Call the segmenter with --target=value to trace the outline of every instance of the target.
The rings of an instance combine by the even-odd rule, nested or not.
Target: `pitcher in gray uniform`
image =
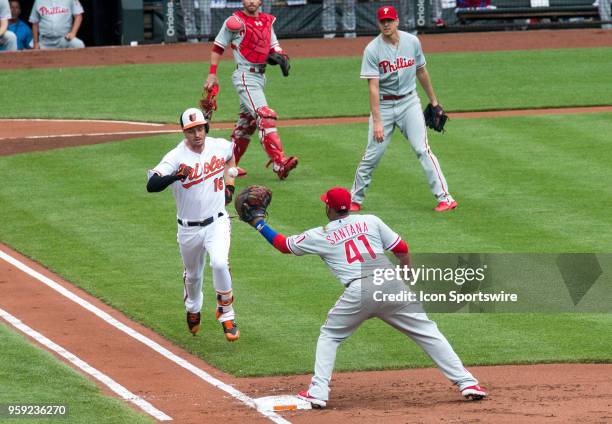
[[[398,30],[399,21],[396,10],[391,6],[383,6],[376,12],[381,34],[368,44],[364,52],[360,77],[368,80],[371,115],[369,120],[368,141],[366,151],[357,169],[352,189],[353,201],[351,207],[351,211],[359,211],[365,196],[365,192],[371,181],[373,173],[390,142],[396,126],[409,141],[425,173],[431,191],[438,203],[434,210],[440,212],[451,210],[457,207],[457,203],[450,194],[446,180],[436,157],[429,146],[424,118],[419,97],[416,91],[416,79],[418,79],[433,106],[439,105],[426,68],[426,62],[418,37]]]
[[[73,48],[84,48],[85,44],[76,36],[82,22],[84,10],[79,1],[80,0],[35,0],[29,20],[32,25],[34,49]]]
[[[8,25],[9,21],[12,17],[8,0],[0,0],[0,47],[2,47],[7,51],[17,51],[17,37],[12,31],[8,31]]]
[[[315,254],[321,258],[346,289],[329,312],[326,320],[321,328],[316,350],[315,372],[308,390],[301,391],[297,396],[320,408],[325,407],[329,398],[329,386],[339,345],[345,340],[367,319],[379,318],[415,341],[430,357],[450,381],[457,386],[464,397],[473,400],[480,400],[488,395],[471,373],[467,371],[447,340],[419,306],[410,301],[381,301],[373,292],[374,285],[365,283],[364,265],[373,262],[382,263],[386,260],[384,251],[389,250],[398,258],[401,266],[411,267],[407,244],[379,218],[373,215],[348,215],[352,196],[345,188],[335,187],[322,194],[321,199],[326,205],[326,214],[329,220],[326,225],[308,230],[301,234],[288,237],[276,232],[261,218],[255,218],[250,222],[279,252],[301,256],[307,254]]]

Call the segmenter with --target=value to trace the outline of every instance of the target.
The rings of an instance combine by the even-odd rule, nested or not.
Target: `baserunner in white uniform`
[[[359,211],[364,200],[366,190],[371,182],[373,173],[389,144],[396,126],[409,141],[424,171],[431,191],[438,203],[434,210],[440,212],[456,209],[457,203],[450,194],[447,183],[437,158],[433,153],[428,143],[426,127],[419,97],[416,91],[416,79],[418,79],[433,106],[439,105],[426,68],[425,58],[418,37],[398,30],[399,21],[396,10],[391,6],[382,6],[377,13],[378,24],[381,34],[369,43],[364,52],[360,77],[368,80],[370,107],[371,112],[369,123],[367,148],[357,169],[352,189],[352,211]]]
[[[250,222],[279,252],[298,255],[318,254],[346,289],[328,314],[327,319],[321,328],[316,350],[315,372],[308,390],[301,391],[298,396],[316,407],[325,407],[329,398],[330,384],[338,347],[347,338],[367,319],[377,317],[412,338],[431,358],[449,380],[458,387],[464,397],[476,400],[484,398],[487,394],[474,377],[464,367],[461,361],[434,322],[428,319],[427,315],[410,302],[391,302],[379,301],[371,292],[373,285],[362,284],[365,263],[383,259],[385,250],[390,250],[400,260],[400,266],[410,266],[410,258],[407,244],[379,218],[373,215],[349,215],[351,195],[345,188],[336,187],[331,189],[320,197],[326,205],[326,214],[330,222],[324,226],[311,229],[301,234],[288,237],[274,231],[259,217]]]
[[[178,230],[177,239],[184,266],[184,302],[187,313],[187,322],[190,332],[195,335],[199,331],[203,298],[202,286],[203,282],[204,261],[208,253],[213,277],[213,284],[217,294],[216,318],[221,324],[228,342],[239,339],[239,331],[236,325],[233,305],[232,279],[229,269],[230,225],[229,215],[224,206],[231,202],[234,189],[234,178],[230,175],[228,170],[236,165],[233,156],[233,143],[225,139],[208,137],[208,123],[199,109],[191,108],[181,114],[180,123],[185,138],[172,150],[149,173],[147,188],[148,192],[160,192],[170,185],[176,202]]]

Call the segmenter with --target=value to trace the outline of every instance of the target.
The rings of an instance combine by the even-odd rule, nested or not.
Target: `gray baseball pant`
[[[611,11],[611,1],[609,0],[599,0],[598,8],[599,12],[600,18],[603,21],[608,21],[612,20]],[[602,27],[604,29],[612,29],[612,24],[603,24]]]
[[[323,0],[322,27],[324,33],[332,34],[336,32],[336,0]],[[342,19],[342,27],[345,32],[354,32],[356,28],[355,0],[343,0]]]
[[[183,19],[185,30],[185,34],[188,38],[188,42],[195,42],[199,41],[195,37],[199,35],[208,38],[212,30],[211,4],[210,0],[181,0],[180,2],[183,14]],[[198,26],[198,19],[199,21],[199,29]]]
[[[363,287],[360,281],[356,281],[347,288],[329,312],[326,321],[321,328],[316,350],[315,371],[309,390],[310,395],[318,399],[327,401],[329,397],[329,387],[335,362],[338,347],[346,339],[366,320],[372,318],[378,318],[400,331],[417,343],[429,356],[447,378],[461,390],[467,387],[479,384],[473,375],[465,369],[461,361],[447,340],[438,329],[436,324],[428,318],[424,312],[414,312],[421,309],[418,304],[406,302],[402,303],[375,301],[373,295],[376,286]]]
[[[58,37],[48,37],[41,35],[39,39],[40,47],[42,49],[52,49],[69,48],[74,49],[85,48],[85,45],[83,41],[76,37],[69,41],[62,36]]]
[[[0,37],[0,46],[3,46],[5,49],[5,51],[16,51],[18,50],[17,39],[16,35],[11,31],[7,31],[1,36]]]
[[[452,201],[453,199],[449,192],[447,183],[437,158],[433,153],[428,143],[426,127],[419,97],[415,92],[400,100],[380,100],[380,111],[384,129],[384,141],[380,143],[375,140],[373,134],[373,121],[371,115],[369,120],[368,141],[365,153],[357,169],[351,192],[353,202],[361,204],[364,199],[366,190],[372,179],[372,174],[381,159],[389,144],[396,126],[409,141],[425,173],[431,192],[438,201]]]

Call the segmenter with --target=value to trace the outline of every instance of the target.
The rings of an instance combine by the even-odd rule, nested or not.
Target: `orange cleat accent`
[[[352,202],[350,206],[350,211],[353,212],[357,212],[361,210],[361,205],[359,203],[353,202]]]
[[[200,328],[200,323],[201,313],[199,312],[195,313],[189,312],[187,312],[186,319],[189,330],[194,336],[197,334]]]
[[[458,205],[459,204],[455,201],[447,202],[449,201],[443,201],[438,203],[438,204],[434,209],[434,211],[439,212],[443,212],[455,209]]]
[[[240,336],[240,333],[234,320],[229,320],[221,323],[226,339],[230,342],[232,342],[238,340]]]

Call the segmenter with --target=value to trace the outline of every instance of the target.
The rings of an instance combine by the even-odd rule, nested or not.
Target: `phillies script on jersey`
[[[182,185],[184,188],[188,188],[194,185],[198,184],[207,179],[219,173],[224,171],[226,161],[222,158],[218,158],[214,155],[209,162],[204,163],[203,167],[204,168],[200,169],[200,163],[196,163],[192,169]],[[186,166],[185,164],[181,164],[181,167]]]
[[[326,236],[326,240],[328,241],[329,245],[333,246],[338,243],[354,236],[361,234],[368,233],[368,227],[366,221],[362,222],[355,222],[354,224],[348,223],[343,227],[339,228],[335,230],[330,234]],[[295,244],[299,243],[299,239]]]
[[[384,74],[397,71],[403,68],[408,68],[414,66],[415,62],[414,58],[398,57],[395,63],[393,63],[388,60],[384,60],[379,63],[379,67],[382,73]]]
[[[68,8],[56,7],[48,8],[43,6],[38,9],[39,14],[44,16],[48,16],[58,14],[64,14],[69,13],[69,9]]]

